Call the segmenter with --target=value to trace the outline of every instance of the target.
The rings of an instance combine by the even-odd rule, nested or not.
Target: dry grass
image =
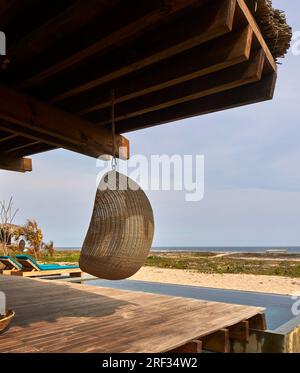
[[[247,0],[247,3],[253,14],[259,26],[269,48],[273,56],[276,60],[279,58],[283,58],[287,52],[290,46],[292,35],[292,28],[288,25],[285,14],[283,11],[273,8],[271,0]]]

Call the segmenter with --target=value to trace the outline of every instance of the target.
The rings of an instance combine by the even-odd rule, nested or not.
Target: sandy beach
[[[218,288],[235,290],[260,292],[289,295],[300,295],[300,278],[293,278],[277,276],[242,274],[209,274],[180,269],[170,269],[150,267],[145,266],[136,274],[129,279],[135,280],[185,285]]]

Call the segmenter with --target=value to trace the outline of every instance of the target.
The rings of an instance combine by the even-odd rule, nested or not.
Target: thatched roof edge
[[[279,58],[283,58],[287,52],[290,47],[292,36],[292,28],[288,25],[285,13],[283,11],[273,8],[272,1],[270,0],[245,0],[248,6],[252,12],[255,19],[273,56],[276,61]]]

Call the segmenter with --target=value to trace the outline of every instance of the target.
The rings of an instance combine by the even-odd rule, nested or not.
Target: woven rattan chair
[[[140,187],[131,179],[115,171],[110,171],[104,176],[100,182],[96,195],[94,208],[89,228],[82,249],[80,259],[80,268],[85,272],[101,278],[113,280],[118,280],[130,277],[139,270],[144,263],[151,248],[154,231],[154,224],[152,208],[147,197]]]

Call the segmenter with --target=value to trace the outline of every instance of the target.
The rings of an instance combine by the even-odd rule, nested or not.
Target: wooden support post
[[[224,353],[228,353],[230,349],[229,340],[229,330],[227,329],[222,329],[214,333],[201,338],[202,342],[202,346],[203,350],[206,350],[214,352]]]
[[[248,342],[249,340],[249,321],[243,321],[239,323],[232,326],[228,328],[229,330],[229,338],[232,339],[243,342]]]
[[[289,345],[287,342],[288,335],[282,333],[278,333],[269,331],[250,329],[250,341],[247,347],[245,352],[250,353],[256,352],[263,353],[276,353],[293,352],[291,351],[287,351],[287,346]]]
[[[249,328],[252,329],[261,330],[265,330],[267,329],[267,325],[264,313],[262,313],[254,316],[248,320],[249,322]]]
[[[202,342],[198,340],[192,340],[184,345],[172,350],[168,351],[168,353],[201,353],[202,351]]]

